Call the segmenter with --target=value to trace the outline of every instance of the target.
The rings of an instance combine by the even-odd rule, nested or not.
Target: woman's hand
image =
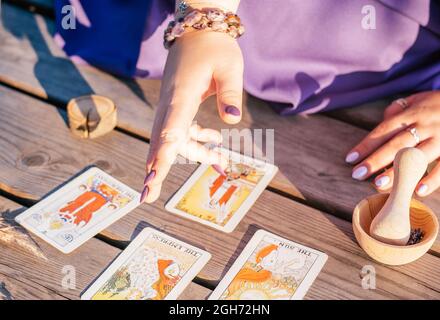
[[[440,91],[432,91],[413,95],[405,99],[401,99],[394,102],[385,110],[384,121],[378,126],[359,144],[347,155],[346,161],[353,164],[357,164],[353,170],[353,179],[364,180],[392,164],[396,154],[402,148],[416,146],[425,153],[429,161],[432,162],[440,158]],[[440,187],[440,163],[425,177],[421,180],[416,190],[418,196],[427,196]],[[392,187],[394,174],[393,169],[389,168],[375,178],[375,186],[380,190],[386,190]]]
[[[197,31],[185,34],[175,42],[170,49],[163,77],[158,110],[155,116],[146,168],[146,175],[141,200],[150,203],[156,200],[159,196],[162,184],[178,154],[190,160],[214,165],[219,171],[227,166],[227,161],[219,154],[203,146],[200,142],[208,142],[221,143],[221,134],[213,129],[203,129],[192,124],[195,116],[201,103],[211,95],[217,94],[217,103],[220,116],[226,123],[233,124],[238,123],[241,119],[242,96],[243,86],[243,59],[241,51],[236,41],[227,34],[207,31]]]

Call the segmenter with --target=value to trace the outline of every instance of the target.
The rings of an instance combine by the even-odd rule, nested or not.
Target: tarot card
[[[277,167],[273,165],[260,160],[251,158],[232,151],[218,148],[217,150],[221,152],[229,158],[229,167],[225,170],[227,177],[220,174],[209,165],[201,165],[166,205],[166,210],[173,213],[209,226],[224,232],[232,232],[272,179],[277,171]]]
[[[192,246],[151,228],[145,228],[82,296],[81,300],[173,300],[177,298],[210,259],[211,255],[207,252]]]
[[[211,300],[298,300],[302,299],[326,262],[328,255],[282,238],[278,236],[263,230],[258,230],[238,258],[209,298]]]
[[[101,170],[95,167],[88,170],[49,196],[16,217],[18,223],[64,253],[69,253],[138,206],[140,197],[139,193],[133,190]]]

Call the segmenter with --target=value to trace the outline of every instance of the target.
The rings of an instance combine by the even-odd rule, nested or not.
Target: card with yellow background
[[[226,232],[231,232],[241,220],[252,205],[276,173],[277,167],[259,160],[254,159],[230,152],[234,156],[230,156],[229,167],[225,170],[226,176],[220,174],[210,166],[206,165],[201,165],[186,183],[166,205],[166,209],[171,212],[220,230]]]
[[[260,229],[254,236],[212,294],[209,299],[228,300],[281,300],[300,299],[304,296],[325,263],[328,257],[323,253],[282,238]]]

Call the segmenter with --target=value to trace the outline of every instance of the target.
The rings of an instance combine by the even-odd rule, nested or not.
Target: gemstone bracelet
[[[235,14],[231,12],[226,12],[216,8],[204,8],[202,9],[194,9],[183,15],[175,21],[170,22],[164,34],[164,45],[166,49],[169,49],[177,38],[181,37],[187,30],[208,30],[218,32],[225,33],[236,39],[243,35],[245,31],[245,29],[241,22],[240,18]]]

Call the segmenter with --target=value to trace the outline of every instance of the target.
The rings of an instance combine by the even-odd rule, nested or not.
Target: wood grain
[[[122,251],[95,238],[90,240],[70,255],[65,255],[53,248],[35,236],[31,235],[48,259],[41,259],[17,246],[7,246],[0,241],[0,299],[20,300],[65,299],[79,299],[81,293],[117,256]],[[22,212],[25,208],[5,198],[0,196],[0,217],[7,216],[9,220]],[[205,299],[212,291],[194,283],[189,286],[178,299]],[[66,266],[71,266],[75,268],[76,276],[76,289],[63,289],[62,280],[65,274],[62,269]]]
[[[394,99],[390,98],[365,104],[358,106],[354,106],[325,113],[326,115],[363,128],[366,129],[373,129],[383,118],[383,112],[386,106],[388,106]],[[53,9],[54,4],[53,0],[7,0],[11,3],[15,3],[37,8],[46,12]]]
[[[64,53],[52,42],[53,21],[32,14],[21,9],[5,4],[2,13],[4,23],[0,30],[0,41],[6,45],[0,47],[0,81],[43,98],[49,98],[57,103],[66,104],[70,98],[93,92],[108,96],[115,101],[119,111],[119,128],[149,139],[155,105],[157,107],[159,82],[151,80],[122,80],[87,66],[76,66],[66,59]],[[233,128],[262,128],[275,130],[275,159],[280,168],[280,172],[270,186],[287,195],[302,199],[313,206],[324,209],[350,221],[353,207],[362,199],[376,192],[369,182],[359,182],[351,180],[351,167],[344,163],[345,154],[368,133],[364,130],[321,115],[306,117],[279,117],[263,101],[247,96],[244,111],[245,116],[240,125]],[[341,111],[351,115],[343,118],[359,124],[355,117],[372,117],[362,121],[370,122],[370,126],[377,123],[381,117],[381,108],[388,103],[384,100],[376,108],[374,103]],[[219,122],[216,109],[212,99],[201,107],[198,117],[199,124],[217,128],[231,128]],[[440,211],[438,192],[426,201],[436,212]]]
[[[359,106],[355,106],[348,108],[341,109],[325,113],[327,115],[334,118],[359,127],[370,130],[377,126],[383,119],[384,109],[395,99],[389,98],[391,99],[386,99],[372,102],[364,104]]]
[[[342,160],[344,152],[340,151],[349,148],[345,138],[354,136],[351,146],[365,133],[348,125],[321,117],[313,117],[291,120],[292,118],[287,119],[278,124],[280,118],[261,102],[251,98],[246,104],[247,116],[239,128],[252,127],[257,128],[272,127],[276,124],[276,144],[281,146],[276,152],[281,151],[282,163],[282,174],[277,177],[271,186],[282,191],[318,204],[331,210],[337,211],[341,210],[346,218],[351,214],[349,202],[355,202],[351,194],[360,195],[367,189],[371,192],[371,188],[362,187],[359,191],[352,187],[355,183],[348,181],[349,170],[340,160],[335,164],[328,164],[328,159],[334,157]],[[36,49],[39,67],[35,69],[46,69],[46,73],[36,72],[40,77],[30,86],[28,80],[36,77],[30,71],[36,63],[25,59],[34,56],[20,57],[32,67],[26,70],[22,70],[2,75],[7,83],[43,97],[49,96],[53,101],[65,103],[72,90],[85,89],[90,93],[90,82],[107,94],[123,91],[119,81],[88,67],[75,68],[63,67],[66,60],[55,55],[56,63],[53,63],[50,55],[55,50],[51,44],[45,46],[40,42],[48,39],[48,35],[44,33],[45,29],[40,20],[30,21],[35,24],[37,32],[28,36],[31,43],[30,49]],[[138,107],[146,102],[140,99],[144,102],[129,104],[133,110],[127,111],[125,120],[120,123],[120,127],[148,138],[148,129],[152,118],[147,118],[147,126],[143,127],[144,123],[142,116],[146,114],[144,109],[141,114],[136,111],[142,109]],[[156,105],[158,83],[149,80],[126,84],[138,98],[143,89],[145,96],[150,97],[151,105]],[[82,78],[87,80],[87,86],[79,80],[79,86],[66,85],[66,74],[76,76],[79,70],[87,74]],[[208,103],[203,109],[213,108],[199,116],[201,123],[213,123],[216,116],[212,103]],[[170,179],[170,187],[175,187],[182,183],[182,176],[189,173],[191,169],[186,167],[179,169],[179,173]],[[317,284],[328,290],[321,290],[317,293],[310,292],[309,295],[317,297],[325,293],[329,297],[331,292],[327,288],[332,281],[331,279],[318,279]],[[72,166],[60,177],[51,177],[51,172],[47,171],[44,181],[49,177],[55,179],[60,183],[70,176],[78,166]],[[174,228],[180,234],[180,229],[174,225],[170,226],[161,219],[152,220],[165,229]],[[340,290],[333,292],[336,297],[356,297],[357,295],[350,292],[341,293]],[[120,231],[128,231],[124,226],[123,230],[110,230],[109,234],[113,233],[121,239],[129,239],[127,235],[121,236]],[[334,139],[316,139],[316,132],[323,132],[324,138],[335,135]],[[97,163],[105,167],[111,164],[105,160],[98,158]],[[12,22],[8,27],[14,31],[21,27],[18,22],[15,26]],[[20,194],[26,188],[10,188]],[[135,225],[140,222],[137,218],[127,224]],[[12,51],[18,52],[23,56],[23,52],[12,47]],[[16,67],[12,64],[5,67],[8,72],[10,68]],[[19,80],[12,78],[17,75],[24,78]],[[292,183],[292,180],[300,185],[301,189]],[[34,197],[33,192],[29,192],[27,196]],[[50,182],[51,188],[58,184]],[[37,153],[36,162],[41,161]],[[328,188],[321,193],[322,186]],[[160,215],[167,214],[157,210]],[[101,146],[102,150],[106,150],[106,146]],[[59,168],[64,167],[63,164],[58,164]],[[355,184],[363,187],[367,184]],[[333,151],[328,158],[328,151]],[[295,137],[296,141],[292,141],[291,137]],[[181,223],[184,225],[188,225],[186,221]],[[46,188],[43,194],[50,190]],[[137,168],[134,172],[141,172]],[[22,14],[16,18],[21,19]],[[315,165],[319,170],[313,169]],[[190,224],[188,231],[192,230]],[[289,210],[289,205],[284,209]],[[85,163],[81,161],[75,164]],[[344,201],[338,201],[342,197]],[[266,198],[268,202],[272,198]],[[273,209],[266,214],[272,213]],[[41,35],[36,34],[41,31]],[[61,84],[61,89],[57,87]],[[281,134],[281,139],[277,138]],[[298,158],[298,154],[303,157]],[[341,189],[341,185],[346,187]],[[11,56],[17,57],[17,54]]]
[[[350,223],[305,206],[269,191],[264,192],[234,233],[225,234],[165,212],[164,204],[181,185],[194,169],[193,165],[175,165],[164,187],[160,200],[152,205],[142,205],[102,233],[107,237],[128,243],[144,226],[152,226],[213,253],[213,258],[201,272],[199,276],[215,285],[224,274],[256,230],[260,228],[266,229],[298,242],[326,252],[331,257],[308,294],[307,298],[428,298],[439,298],[436,288],[440,286],[440,259],[429,254],[413,264],[398,268],[387,268],[371,262],[355,242]],[[0,117],[10,121],[0,123],[0,150],[9,150],[0,154],[0,174],[1,188],[29,199],[39,199],[88,165],[95,164],[127,184],[139,190],[143,179],[143,159],[149,145],[119,132],[91,141],[77,140],[70,135],[59,110],[42,102],[7,89],[0,89]],[[375,266],[379,278],[376,291],[361,290],[359,274],[363,266],[368,264]]]
[[[351,167],[344,163],[345,154],[366,135],[367,131],[328,117],[318,115],[306,117],[279,117],[265,102],[246,95],[244,106],[244,119],[238,126],[228,126],[219,122],[214,100],[210,99],[200,109],[197,119],[200,124],[218,129],[273,129],[275,133],[274,150],[275,160],[280,169],[279,173],[271,183],[270,187],[287,196],[302,200],[308,204],[339,216],[347,220],[351,220],[352,210],[359,201],[376,192],[369,182],[358,182],[351,179]],[[6,43],[0,47],[0,81],[40,97],[65,105],[70,98],[90,93],[102,94],[113,99],[118,107],[119,127],[127,131],[149,139],[154,112],[158,99],[159,82],[151,80],[122,80],[87,66],[76,66],[66,59],[64,54],[52,41],[53,22],[15,7],[5,4],[2,12],[4,24],[0,29],[0,42]],[[346,113],[354,114],[343,121],[355,118],[354,113],[372,117],[364,121],[376,123],[381,111],[366,105],[360,108],[361,112],[357,113],[356,109],[347,109]],[[425,202],[436,212],[440,212],[440,199],[438,191]]]
[[[94,93],[104,95],[112,99],[118,108],[119,126],[145,137],[149,137],[154,112],[151,97],[157,97],[157,90],[160,84],[156,81],[148,81],[149,90],[142,90],[137,81],[128,79],[122,80],[91,67],[74,65],[54,42],[52,38],[55,27],[52,20],[5,3],[2,7],[2,26],[0,26],[0,54],[2,58],[0,65],[0,81],[19,88],[42,98],[47,98],[65,106],[71,98]],[[132,125],[132,119],[138,119],[136,124]]]
[[[331,212],[336,212],[347,219],[351,218],[351,211],[357,202],[374,191],[368,183],[359,183],[351,179],[351,168],[344,163],[345,153],[365,135],[365,131],[324,116],[298,117],[280,117],[266,104],[259,100],[251,97],[245,97],[244,120],[237,126],[227,126],[219,121],[213,98],[201,107],[197,120],[203,126],[209,126],[218,129],[244,128],[259,129],[273,129],[275,133],[274,150],[276,162],[281,171],[270,185],[274,188]],[[53,30],[53,22],[31,14],[20,9],[5,5],[3,11],[4,29],[0,31],[0,40],[7,45],[0,47],[0,53],[3,58],[0,62],[0,81],[39,96],[64,105],[70,98],[93,92],[107,96],[113,99],[118,107],[119,127],[149,139],[154,111],[157,105],[160,82],[148,80],[127,81],[118,79],[90,67],[73,65],[53,43],[48,30]]]

